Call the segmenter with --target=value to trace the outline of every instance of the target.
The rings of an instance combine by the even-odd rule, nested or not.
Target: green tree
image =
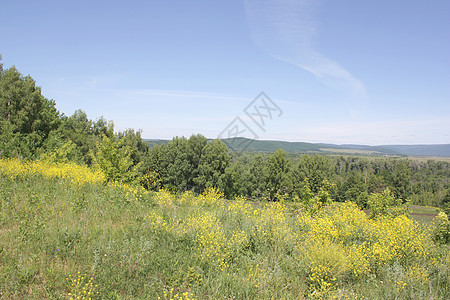
[[[225,173],[223,177],[222,183],[222,187],[224,192],[228,199],[232,199],[237,196],[243,196],[248,195],[248,191],[246,187],[247,183],[246,176],[245,167],[238,161],[233,163],[232,163],[225,169]]]
[[[447,189],[446,193],[441,202],[441,206],[445,212],[446,214],[450,214],[450,189]]]
[[[230,156],[228,150],[226,146],[223,142],[217,139],[209,143],[203,148],[199,163],[199,176],[195,180],[196,184],[202,189],[210,187],[214,187],[223,189],[224,181],[224,176],[225,170],[229,164],[230,160]]]
[[[200,191],[195,181],[199,174],[199,165],[203,149],[208,141],[203,135],[192,135],[188,140],[184,137],[176,137],[169,141],[167,145],[157,145],[150,149],[145,156],[144,163],[144,168],[145,172],[150,172],[154,171],[159,174],[161,180],[161,184],[167,188],[180,191],[189,190]]]
[[[402,205],[402,199],[398,198],[391,192],[389,188],[387,188],[381,193],[372,193],[369,197],[367,201],[368,207],[371,212],[371,217],[374,218],[380,216],[390,216],[394,217],[403,214],[407,213],[408,208],[406,205]]]
[[[59,146],[54,148],[50,151],[42,154],[39,159],[50,161],[56,163],[63,163],[74,162],[82,164],[82,159],[79,152],[76,148],[75,144],[69,140]]]
[[[259,153],[253,158],[249,161],[249,165],[246,169],[245,174],[243,177],[243,185],[247,195],[253,197],[258,197],[264,192],[265,188],[266,165],[267,163],[266,159]]]
[[[197,188],[194,179],[199,176],[199,166],[203,149],[207,144],[207,138],[200,134],[192,135],[188,140],[188,148],[187,159],[189,163],[190,172],[188,172],[187,185],[188,189],[193,189],[197,192],[200,192],[200,189]]]
[[[290,180],[288,176],[289,171],[290,167],[290,161],[287,159],[285,151],[281,149],[277,149],[274,154],[270,155],[268,158],[268,160],[265,181],[266,181],[266,189],[264,192],[266,198],[270,201],[279,200],[281,196],[285,194],[290,192]]]
[[[167,176],[167,165],[168,161],[166,158],[167,151],[166,150],[167,146],[163,144],[161,145],[157,145],[150,149],[144,158],[144,167],[145,173],[151,172],[155,172],[160,175],[161,183],[163,186],[166,182],[164,180]]]
[[[114,137],[114,125],[112,121],[108,122],[103,118],[101,118],[96,122],[90,120],[85,112],[81,110],[76,110],[72,116],[62,118],[62,123],[59,129],[54,133],[51,140],[55,141],[49,147],[49,152],[53,151],[53,148],[59,148],[58,141],[63,145],[66,141],[70,141],[76,145],[76,151],[78,151],[82,161],[89,165],[92,163],[92,154],[95,154],[98,142],[101,141],[103,136],[110,138]]]
[[[450,243],[450,222],[448,216],[445,212],[442,211],[437,215],[436,220],[437,218],[437,223],[435,226],[433,234],[433,238],[436,242],[444,244],[446,244]]]
[[[105,174],[108,182],[130,183],[136,180],[138,172],[139,164],[133,166],[133,161],[131,157],[131,150],[129,146],[125,145],[125,140],[122,138],[108,137],[104,135],[101,141],[97,145],[97,151],[93,157],[94,165],[100,168]]]
[[[133,162],[133,165],[137,165],[138,163],[143,162],[146,155],[149,149],[147,144],[143,140],[141,135],[142,131],[140,130],[136,131],[132,129],[128,129],[124,131],[117,133],[118,138],[123,140],[123,144],[128,147],[129,147],[130,151],[130,156]],[[99,127],[96,123],[94,126],[94,130]],[[101,133],[105,130],[100,130]]]
[[[165,171],[163,174],[165,175],[162,179],[166,187],[179,191],[188,189],[188,180],[190,176],[191,171],[191,165],[188,159],[188,155],[189,149],[188,140],[184,137],[175,137],[168,144],[165,148],[166,152],[164,158],[166,161],[162,163],[165,165]]]
[[[299,196],[294,197],[294,201],[296,200],[303,204],[304,209],[308,210],[309,212],[314,214],[316,213],[328,205],[332,204],[333,200],[330,192],[334,189],[334,185],[329,182],[328,180],[324,180],[321,188],[317,194],[315,194],[311,191],[308,179],[306,177],[300,190]]]
[[[35,81],[29,76],[22,76],[14,66],[4,71],[2,66],[0,72],[0,155],[9,157],[14,156],[19,156],[29,158],[34,157],[40,150],[51,131],[57,129],[60,123],[59,113],[56,108],[53,100],[46,99],[41,93],[41,88],[36,86]]]
[[[318,193],[320,190],[325,179],[331,179],[331,174],[332,166],[329,160],[325,157],[321,155],[310,155],[306,154],[301,157],[292,173],[292,177],[294,178],[294,190],[301,188],[303,182],[305,178],[309,178],[308,179],[312,193]]]
[[[402,199],[406,199],[410,194],[411,171],[407,163],[402,161],[397,164],[395,168],[389,177],[389,182],[392,189],[393,194],[397,197]]]
[[[366,182],[364,174],[357,172],[353,172],[339,185],[338,190],[338,200],[343,202],[346,201],[353,201],[357,203],[361,208],[366,208],[367,204],[368,191]]]

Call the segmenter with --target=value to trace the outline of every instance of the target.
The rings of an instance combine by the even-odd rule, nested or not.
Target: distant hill
[[[153,146],[165,144],[166,146],[170,140],[153,139],[144,139],[144,142],[147,142],[150,148],[154,147]]]
[[[325,143],[290,142],[284,141],[260,140],[254,140],[246,138],[238,137],[236,138],[222,139],[227,145],[230,150],[239,152],[243,151],[256,152],[267,152],[271,153],[280,148],[289,153],[313,153],[347,155],[365,155],[388,156],[435,156],[450,157],[450,144],[428,145],[385,145],[375,146],[347,144],[341,145]],[[167,144],[170,140],[146,140],[150,147],[163,144]]]
[[[280,148],[289,153],[320,152],[320,144],[307,143],[303,142],[272,141],[262,140],[254,140],[246,138],[238,137],[236,138],[222,139],[222,141],[226,143],[229,148],[236,151],[245,151],[268,152],[274,152]]]
[[[380,147],[404,154],[410,156],[441,156],[450,157],[450,144],[438,144],[436,145],[385,145]]]

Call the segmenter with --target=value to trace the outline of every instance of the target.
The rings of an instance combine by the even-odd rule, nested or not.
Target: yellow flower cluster
[[[207,206],[211,207],[217,205],[223,205],[223,201],[220,201],[225,195],[216,188],[208,188],[201,194],[195,197],[192,191],[187,191],[182,194],[181,197],[176,198],[171,192],[163,188],[156,192],[155,197],[157,201],[159,206],[168,207],[173,205],[188,206]]]
[[[148,225],[150,229],[155,232],[166,232],[171,234],[175,237],[180,237],[186,234],[194,236],[197,247],[196,251],[199,259],[205,264],[217,266],[219,270],[225,270],[228,265],[228,261],[232,255],[237,253],[248,245],[249,237],[245,231],[237,229],[224,228],[214,212],[206,212],[195,211],[184,219],[180,220],[174,217],[165,219],[161,213],[156,211],[152,211],[147,214]],[[173,203],[190,203],[193,205],[203,204],[210,205],[213,203],[218,204],[218,199],[223,195],[212,190],[207,190],[204,194],[194,197],[190,191],[183,194],[177,200],[174,195],[166,191],[162,191],[158,192],[156,198],[161,209],[173,209]]]
[[[82,166],[71,162],[62,163],[45,160],[28,161],[17,159],[0,159],[0,172],[7,176],[12,180],[18,178],[25,178],[29,176],[42,176],[46,178],[60,178],[68,181],[77,186],[82,186],[88,184],[103,184],[106,180],[104,173],[100,170],[94,170],[86,166]],[[124,192],[124,198],[138,201],[142,199],[147,192],[141,185],[132,185],[115,182],[110,182],[108,186],[118,189]]]
[[[161,214],[155,211],[150,211],[147,215],[149,229],[156,233],[163,232],[169,233],[175,237],[180,237],[187,233],[187,229],[178,219],[174,218],[170,219],[166,221]]]
[[[155,197],[154,197],[157,202],[159,206],[168,207],[173,205],[174,197],[170,192],[164,189],[160,189],[156,194]]]
[[[143,199],[144,195],[148,193],[142,186],[138,185],[132,185],[124,183],[114,182],[110,182],[109,181],[108,186],[114,189],[118,189],[124,193],[124,199],[128,201],[139,201]]]
[[[188,291],[186,292],[180,293],[176,293],[174,290],[174,288],[172,288],[168,291],[170,292],[164,291],[163,292],[163,298],[158,297],[158,300],[195,300],[195,298],[193,294]]]
[[[428,254],[428,249],[432,248],[429,235],[419,224],[403,215],[394,218],[384,217],[376,219],[369,219],[365,213],[360,211],[354,203],[348,202],[331,208],[320,214],[313,216],[303,214],[298,216],[297,220],[301,233],[299,237],[299,242],[311,265],[310,275],[311,288],[318,293],[324,289],[332,286],[335,276],[344,275],[360,276],[367,274],[388,263],[400,262],[409,263],[425,259]],[[417,275],[422,273],[415,270],[411,276],[418,278],[425,278],[425,275]]]
[[[149,226],[151,230],[157,232],[162,230],[169,231],[168,224],[163,218],[161,215],[154,211],[152,211],[147,214],[147,218],[149,221]]]
[[[342,248],[342,245],[336,244],[329,240],[309,239],[302,246],[301,252],[306,258],[310,266],[309,275],[308,279],[312,298],[317,298],[321,299],[333,296],[336,291],[337,293],[337,277],[342,275],[349,270],[349,266],[347,263],[347,258]],[[303,257],[297,257],[300,259]]]
[[[87,274],[81,274],[78,271],[77,276],[72,277],[70,274],[66,279],[68,285],[68,289],[71,291],[66,296],[71,300],[79,299],[86,300],[90,300],[98,295],[99,293],[95,291],[98,286],[94,285],[92,277],[87,277]]]
[[[0,171],[11,179],[22,178],[29,176],[39,175],[48,178],[62,178],[68,180],[72,183],[80,186],[86,184],[93,184],[102,183],[106,180],[104,174],[100,171],[95,171],[85,166],[81,166],[71,162],[67,163],[57,163],[46,161],[26,161],[18,159],[0,159]]]
[[[244,197],[240,196],[238,196],[230,203],[228,207],[228,211],[233,214],[240,217],[245,217],[250,216],[253,210],[251,205]]]
[[[329,298],[330,296],[334,296],[337,291],[334,281],[336,281],[336,277],[332,274],[327,266],[322,265],[318,264],[314,264],[311,268],[311,275],[309,276],[310,284],[312,288],[312,293],[310,294],[311,298],[316,299],[320,299]]]
[[[195,201],[195,197],[193,192],[191,191],[185,191],[181,196],[179,200],[179,204],[182,206],[186,206],[190,205]]]
[[[185,235],[193,237],[196,245],[196,255],[203,265],[213,267],[219,271],[230,272],[230,266],[236,257],[248,249],[256,247],[268,247],[281,253],[291,253],[294,260],[301,266],[309,266],[306,271],[310,298],[348,297],[360,297],[351,291],[342,290],[340,286],[344,280],[365,280],[360,278],[374,273],[377,277],[382,268],[397,263],[401,264],[403,275],[395,279],[409,286],[417,282],[429,282],[427,270],[419,265],[429,259],[429,252],[434,249],[429,230],[404,215],[371,219],[352,202],[342,203],[335,203],[315,213],[308,211],[294,211],[287,205],[279,202],[263,203],[250,203],[241,196],[230,202],[220,200],[223,195],[211,188],[201,195],[196,196],[191,192],[186,192],[178,197],[162,189],[156,196],[160,210],[155,210],[148,214],[149,227],[156,232],[164,231],[178,237]],[[257,289],[270,278],[270,271],[259,267],[260,260],[248,265],[246,272],[250,284]],[[184,205],[187,215],[177,214],[177,210]]]
[[[282,247],[295,239],[295,235],[292,229],[289,225],[286,219],[287,211],[286,206],[278,202],[270,202],[264,204],[261,208],[253,210],[251,214],[248,216],[254,225],[254,236],[262,242],[267,242],[273,245],[278,245]]]
[[[431,248],[428,232],[423,230],[418,223],[404,215],[401,215],[395,218],[391,218],[387,217],[378,219],[368,223],[371,225],[370,229],[367,233],[367,249],[372,255],[371,259],[373,264],[377,264],[391,262],[395,260],[399,260],[404,262],[411,259],[416,260],[424,258],[429,254],[427,249]]]
[[[204,206],[214,206],[218,204],[223,204],[223,202],[218,200],[223,199],[224,195],[224,194],[217,189],[212,187],[208,187],[210,188],[206,188],[204,192],[197,197],[193,198],[194,202],[193,204],[195,205]]]
[[[211,213],[198,213],[187,220],[190,227],[195,233],[198,246],[198,254],[202,262],[213,262],[213,264],[218,266],[222,270],[227,267],[227,263],[228,251],[227,247],[228,243],[224,230],[216,216]]]

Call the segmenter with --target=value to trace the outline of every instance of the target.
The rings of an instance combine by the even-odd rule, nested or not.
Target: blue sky
[[[259,139],[315,142],[369,144],[427,144],[450,143],[450,1],[397,0],[393,1],[320,0],[136,1],[21,1],[3,0],[0,7],[0,50],[5,67],[14,65],[25,75],[30,74],[42,88],[44,96],[56,100],[57,109],[69,116],[77,109],[82,109],[94,120],[101,116],[114,121],[116,130],[129,128],[142,129],[144,138],[169,138],[196,133],[215,139],[237,117],[251,129]],[[264,128],[258,127],[243,111],[262,90],[283,112],[265,120]]]

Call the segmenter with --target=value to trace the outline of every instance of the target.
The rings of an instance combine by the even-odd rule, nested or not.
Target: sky
[[[265,140],[274,140],[373,145],[396,144],[450,144],[450,0],[386,0],[368,1],[346,0],[241,0],[97,1],[54,1],[0,0],[0,53],[5,68],[15,66],[24,75],[32,75],[46,98],[55,100],[58,110],[68,116],[80,108],[93,120],[103,117],[114,122],[116,130],[140,129],[144,138],[163,139],[200,133],[209,138],[242,136]]]

